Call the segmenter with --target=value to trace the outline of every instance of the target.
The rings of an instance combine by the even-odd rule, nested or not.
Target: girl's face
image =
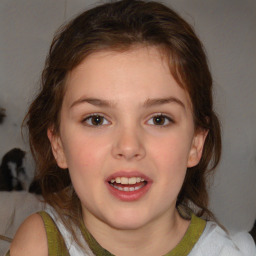
[[[62,168],[68,168],[74,188],[81,201],[84,218],[86,225],[95,225],[99,224],[120,229],[136,229],[154,223],[166,223],[161,220],[171,218],[175,212],[175,206],[176,200],[183,183],[187,168],[196,165],[200,159],[206,132],[195,133],[191,108],[191,104],[186,92],[177,84],[169,70],[168,63],[156,47],[140,47],[122,53],[109,51],[95,53],[89,56],[69,74],[67,81],[67,90],[63,101],[59,136],[54,136],[49,129],[48,134],[57,163]]]

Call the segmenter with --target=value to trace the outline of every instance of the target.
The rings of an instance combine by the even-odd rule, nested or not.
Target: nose
[[[125,128],[120,128],[116,133],[113,145],[112,152],[114,158],[119,159],[123,159],[131,161],[132,160],[139,160],[144,158],[146,154],[146,150],[145,150],[143,138],[143,134],[138,131],[138,129],[131,129],[127,127],[126,128],[124,127]]]

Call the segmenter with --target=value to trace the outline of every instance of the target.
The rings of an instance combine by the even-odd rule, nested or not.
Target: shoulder
[[[231,236],[232,241],[235,243],[240,250],[241,251],[245,254],[243,255],[251,255],[255,256],[256,254],[256,246],[254,241],[252,237],[249,233],[245,232],[240,232]]]
[[[43,220],[39,214],[33,214],[25,220],[19,228],[15,235],[15,236],[10,248],[10,255],[12,256],[16,256],[16,255],[20,256],[27,255],[25,256],[35,255],[42,256],[46,256],[48,255],[48,251],[47,238]]]
[[[198,242],[191,252],[191,256],[197,255],[220,256],[225,256],[229,255],[236,256],[256,256],[256,248],[253,240],[249,234],[245,232],[241,232],[238,237],[238,235],[232,236],[228,234],[220,227],[216,223],[209,221],[206,226],[205,229]]]

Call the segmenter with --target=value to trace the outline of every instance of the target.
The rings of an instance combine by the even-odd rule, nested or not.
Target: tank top
[[[69,232],[62,223],[55,213],[52,211],[44,212],[46,211],[42,211],[38,213],[42,218],[45,226],[47,236],[48,246],[48,252],[49,256],[58,256],[56,255],[66,256],[115,256],[99,245],[95,238],[91,235],[84,225],[82,224],[77,231],[78,237],[80,232],[83,239],[81,239],[84,249],[81,248],[74,240]],[[206,225],[206,221],[199,218],[192,214],[191,222],[184,236],[177,246],[168,253],[162,256],[187,256],[191,251],[199,239],[202,234],[204,230]]]

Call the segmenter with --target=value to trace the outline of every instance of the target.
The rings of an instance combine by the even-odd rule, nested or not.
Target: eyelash
[[[174,120],[168,116],[164,114],[160,113],[159,114],[155,114],[152,116],[151,117],[147,122],[148,124],[150,120],[152,120],[152,123],[150,125],[162,127],[166,127],[170,125],[172,123],[174,123]],[[153,119],[155,118],[164,118],[164,122],[163,124],[159,124],[153,123],[154,122]],[[167,121],[167,125],[166,123]]]
[[[86,123],[87,126],[95,127],[99,127],[101,126],[110,124],[110,123],[103,115],[95,113],[96,114],[92,114],[86,117],[82,120],[82,123]],[[101,120],[103,119],[103,123],[95,124],[92,123],[92,119],[94,118],[101,118]],[[105,123],[104,122],[108,122],[107,124]]]
[[[95,113],[85,117],[82,121],[83,124],[84,122],[87,126],[92,127],[98,127],[108,125],[110,124],[110,120],[109,122],[102,114]],[[171,123],[175,123],[173,119],[166,115],[161,113],[157,113],[159,114],[154,114],[154,115],[150,117],[146,123],[152,126],[166,127],[170,125]],[[154,123],[154,118],[158,118],[163,119],[159,121],[164,121],[164,123],[161,122],[157,124],[158,123]],[[93,124],[93,118],[98,118],[99,123]],[[149,122],[152,121],[151,123]],[[94,121],[96,121],[95,119]]]

